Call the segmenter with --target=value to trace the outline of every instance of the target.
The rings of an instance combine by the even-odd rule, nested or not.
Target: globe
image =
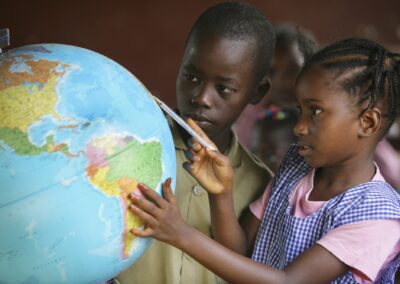
[[[150,244],[151,239],[134,237],[129,231],[132,227],[143,227],[143,222],[128,209],[127,195],[132,192],[139,194],[137,183],[144,183],[160,193],[162,184],[169,176],[175,181],[176,165],[173,141],[166,119],[148,91],[132,74],[111,59],[89,50],[73,46],[58,44],[38,44],[12,49],[0,55],[0,283],[103,283],[125,269],[138,259]]]

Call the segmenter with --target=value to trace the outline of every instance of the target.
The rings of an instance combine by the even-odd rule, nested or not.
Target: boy
[[[188,36],[185,49],[176,84],[178,112],[184,119],[193,118],[213,141],[221,152],[226,154],[231,160],[235,171],[234,196],[236,213],[239,217],[250,203],[262,193],[271,177],[271,172],[260,162],[239,144],[236,135],[231,131],[231,126],[248,103],[258,103],[269,90],[269,80],[267,76],[271,63],[275,41],[272,26],[262,13],[248,4],[232,2],[213,5],[199,17]],[[217,277],[181,251],[155,240],[152,245],[137,262],[117,278],[121,284],[130,283],[156,284],[161,283],[217,283]],[[210,210],[207,192],[181,167],[185,159],[186,142],[189,137],[186,132],[170,121],[171,130],[175,143],[177,163],[177,183],[175,195],[185,221],[210,236],[211,230]]]

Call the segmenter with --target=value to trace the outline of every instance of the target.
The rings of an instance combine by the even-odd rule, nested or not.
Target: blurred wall
[[[0,0],[0,28],[9,27],[11,34],[11,48],[32,43],[61,43],[81,46],[101,53],[115,60],[136,75],[147,87],[150,91],[159,96],[173,106],[175,103],[175,81],[183,50],[186,36],[194,22],[201,12],[211,5],[220,2],[209,0],[185,1],[120,1],[86,0],[56,1],[44,0],[40,1]],[[399,51],[400,47],[400,0],[338,0],[334,1],[318,0],[248,0],[262,10],[274,23],[286,21],[298,23],[313,32],[322,45],[347,36],[364,36],[374,39]]]

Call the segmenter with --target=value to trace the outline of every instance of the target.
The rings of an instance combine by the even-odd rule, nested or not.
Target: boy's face
[[[255,50],[254,45],[247,41],[237,41],[211,35],[193,37],[188,41],[180,68],[176,84],[178,109],[184,119],[191,117],[217,144],[219,139],[228,139],[229,129],[256,92],[257,86],[254,81],[254,60]]]

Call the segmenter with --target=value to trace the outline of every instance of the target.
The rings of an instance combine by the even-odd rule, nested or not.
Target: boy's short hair
[[[268,73],[270,69],[275,46],[275,34],[272,25],[266,16],[259,10],[255,7],[246,3],[238,2],[223,2],[210,7],[206,11],[201,14],[193,26],[188,36],[186,43],[195,35],[202,33],[217,35],[232,40],[253,40],[256,47],[256,56],[254,59],[256,77],[257,81],[263,79]]]

